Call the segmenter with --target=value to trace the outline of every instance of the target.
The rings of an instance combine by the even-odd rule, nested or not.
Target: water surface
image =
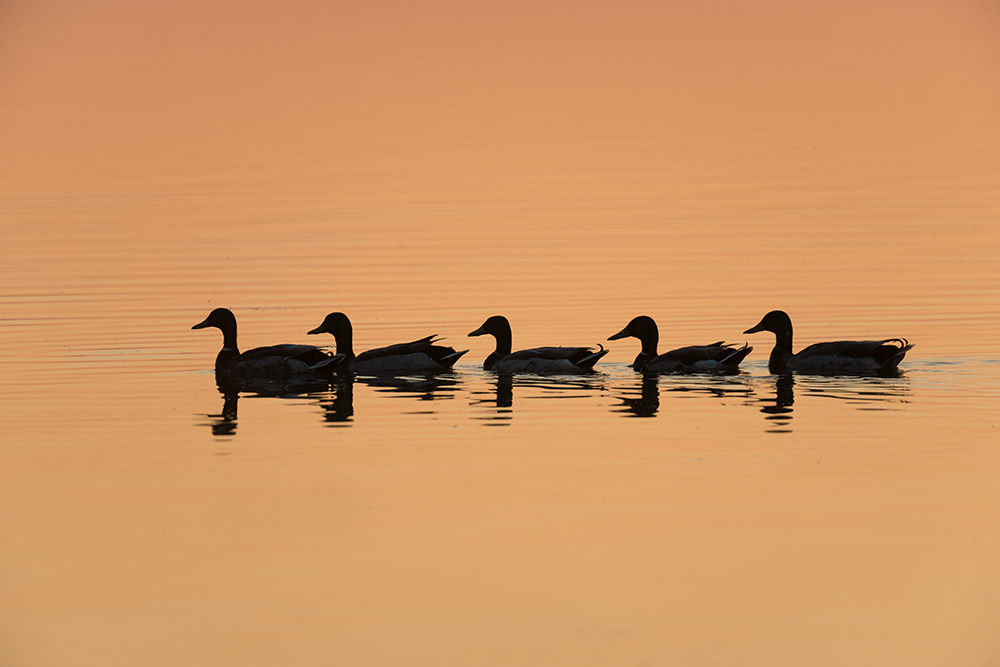
[[[141,9],[108,0],[93,11],[15,5],[0,14],[0,313],[0,629],[0,663],[14,665],[400,665],[993,664],[1000,656],[1000,465],[997,374],[1000,369],[1000,132],[995,10],[970,2],[896,12],[859,3],[811,9],[776,2],[725,13],[679,6],[448,8],[257,6],[238,16],[212,4]],[[303,341],[331,310],[350,314],[359,350],[436,334],[468,353],[451,373],[219,391],[211,369],[222,335],[190,328],[220,305],[236,312],[241,347]],[[766,370],[772,335],[740,333],[777,307],[793,316],[796,349],[825,339],[906,337],[915,344],[895,378],[775,377]],[[661,350],[723,339],[756,347],[738,375],[642,377],[629,368],[639,342],[605,340],[640,313],[658,320]],[[492,341],[465,335],[494,313],[511,319],[515,347],[606,344],[612,350],[589,375],[505,376],[481,370]]]

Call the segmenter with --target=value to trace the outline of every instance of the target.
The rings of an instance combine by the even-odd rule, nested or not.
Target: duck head
[[[503,356],[511,353],[512,337],[512,332],[508,319],[503,316],[497,315],[489,318],[478,328],[468,334],[469,338],[488,334],[493,335],[496,340],[496,355]]]
[[[651,317],[643,315],[636,317],[629,322],[627,326],[617,333],[608,338],[609,341],[630,337],[634,337],[640,340],[642,343],[644,351],[655,353],[658,342],[658,328],[655,322]]]
[[[217,373],[226,369],[239,359],[240,355],[237,343],[237,325],[235,315],[227,308],[217,308],[211,312],[205,320],[193,326],[191,330],[213,327],[220,329],[224,337],[223,347],[217,357],[215,366]]]
[[[196,325],[192,326],[192,330],[214,327],[218,328],[224,332],[231,328],[235,333],[236,327],[236,319],[233,313],[227,308],[215,308],[206,319]]]
[[[608,338],[609,341],[629,337],[638,338],[641,342],[641,350],[633,362],[632,367],[638,371],[644,370],[648,363],[657,356],[658,336],[658,328],[655,322],[651,317],[643,315],[632,319],[624,329]]]
[[[756,333],[763,331],[770,331],[776,335],[776,347],[789,350],[791,349],[793,332],[792,325],[790,318],[784,311],[775,310],[766,314],[758,324],[744,332],[744,334]]]
[[[503,316],[497,315],[489,318],[478,328],[467,335],[471,337],[479,336],[489,334],[497,338],[504,336],[511,337],[511,328],[508,320]]]
[[[327,315],[320,326],[307,332],[308,335],[312,335],[324,333],[328,333],[334,336],[336,341],[337,353],[352,355],[352,338],[353,334],[351,322],[347,316],[340,312],[334,312]]]
[[[223,333],[224,337],[224,349],[228,348],[236,350],[237,324],[234,314],[228,308],[215,308],[206,319],[196,325],[192,326],[192,330],[213,327],[220,329]]]

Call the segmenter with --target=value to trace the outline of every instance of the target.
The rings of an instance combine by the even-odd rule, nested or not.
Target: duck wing
[[[522,371],[530,372],[541,371],[571,371],[592,368],[600,358],[610,351],[600,346],[598,350],[588,347],[541,347],[522,350],[514,352],[497,361],[494,366],[496,370],[517,372]]]
[[[687,372],[735,369],[750,352],[754,349],[748,345],[738,348],[720,342],[705,346],[689,346],[675,349],[662,354],[650,361],[646,366],[646,370],[658,372]]]
[[[588,347],[539,347],[512,352],[503,359],[509,360],[545,359],[550,360],[566,360],[574,362],[581,360],[593,354],[594,350]]]
[[[331,353],[321,348],[315,346],[295,344],[281,344],[277,345],[255,348],[246,351],[226,370],[227,374],[241,376],[270,376],[297,375],[310,373],[313,366],[324,363],[332,357]]]
[[[379,348],[368,350],[358,355],[355,360],[357,362],[369,361],[384,357],[414,354],[423,352],[436,341],[436,335],[432,335],[421,339],[406,343],[401,343]]]
[[[277,345],[255,348],[242,352],[238,363],[254,363],[267,359],[276,358],[300,361],[308,365],[318,363],[333,356],[327,351],[317,346],[295,344],[281,344]]]
[[[433,344],[439,340],[435,334],[409,343],[402,343],[366,351],[356,357],[350,363],[352,369],[365,372],[385,372],[409,370],[430,371],[450,368],[469,350],[457,351],[451,347]]]
[[[659,355],[654,361],[659,360],[672,360],[683,361],[691,363],[710,360],[719,361],[729,356],[733,351],[731,347],[726,346],[721,343],[717,343],[707,346],[689,346],[675,349]]]
[[[792,356],[788,364],[797,369],[811,369],[857,371],[883,371],[895,369],[908,351],[914,346],[905,339],[897,338],[881,340],[821,342],[811,345]]]

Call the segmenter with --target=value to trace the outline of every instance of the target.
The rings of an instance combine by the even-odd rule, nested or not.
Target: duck
[[[787,374],[793,372],[817,374],[890,374],[898,371],[898,365],[913,345],[903,338],[892,338],[881,340],[824,342],[813,344],[796,353],[792,353],[793,330],[790,317],[784,311],[775,310],[766,314],[758,324],[743,333],[747,334],[769,331],[776,335],[776,343],[769,357],[768,369],[773,374]]]
[[[512,331],[507,317],[496,315],[489,318],[478,328],[468,334],[469,338],[488,334],[493,335],[496,340],[496,349],[484,360],[483,369],[501,372],[571,372],[592,370],[597,361],[610,351],[601,346],[596,351],[590,347],[541,347],[512,352]]]
[[[320,326],[307,332],[310,336],[327,332],[334,336],[336,341],[336,355],[323,369],[338,372],[347,372],[375,374],[412,371],[429,372],[451,370],[454,365],[469,350],[457,351],[451,347],[436,344],[439,340],[435,334],[415,341],[368,350],[356,356],[353,350],[353,328],[350,320],[344,313],[334,312],[327,315]]]
[[[634,318],[622,330],[608,338],[609,341],[633,336],[641,341],[642,347],[632,366],[635,371],[648,373],[738,372],[740,363],[752,352],[753,348],[747,345],[736,347],[721,341],[705,345],[697,345],[678,348],[662,354],[657,353],[658,337],[658,327],[651,317],[643,315]]]
[[[237,323],[235,315],[228,308],[216,308],[201,322],[192,326],[192,330],[214,327],[222,331],[224,339],[222,348],[216,357],[215,370],[217,377],[224,379],[248,379],[315,375],[317,368],[330,361],[332,355],[327,351],[317,346],[297,344],[282,344],[251,349],[241,353],[237,344]]]

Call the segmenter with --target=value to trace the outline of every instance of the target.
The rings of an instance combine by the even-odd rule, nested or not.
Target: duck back
[[[817,343],[807,347],[787,359],[787,370],[832,373],[875,373],[895,371],[905,355],[913,346],[904,339],[895,338],[876,341],[841,341]]]
[[[665,373],[724,372],[737,372],[739,365],[754,348],[746,345],[740,348],[718,342],[705,346],[689,346],[675,349],[660,355],[646,363],[644,368],[638,369],[646,372]]]
[[[407,343],[402,343],[366,351],[359,355],[349,364],[352,371],[379,373],[397,371],[437,371],[449,369],[468,351],[457,351],[451,347],[433,344],[438,340],[434,334],[421,339]]]
[[[514,352],[499,359],[491,366],[492,370],[504,372],[571,372],[592,369],[599,359],[610,351],[603,348],[597,351],[587,347],[539,347]]]
[[[329,359],[330,355],[322,349],[313,346],[293,344],[281,344],[273,346],[255,348],[242,353],[234,363],[223,369],[226,374],[232,376],[285,376],[309,374],[315,366]]]

